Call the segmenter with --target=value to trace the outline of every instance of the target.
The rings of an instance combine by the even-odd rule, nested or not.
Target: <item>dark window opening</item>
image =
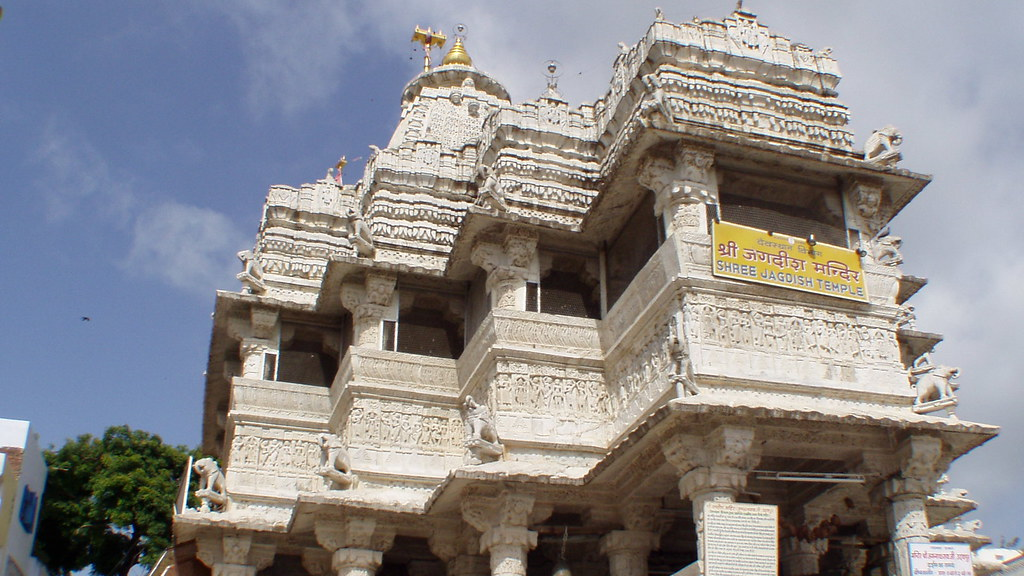
[[[452,312],[450,299],[436,294],[409,292],[403,292],[400,299],[401,305],[397,324],[395,328],[396,336],[394,349],[399,352],[446,358],[457,358],[461,355],[464,345],[464,319]]]
[[[720,220],[800,238],[808,238],[812,233],[817,241],[844,247],[848,246],[847,235],[841,196],[838,185],[823,183],[810,184],[805,182],[786,181],[764,176],[734,172],[726,172],[720,185]]]
[[[281,337],[279,356],[277,360],[277,380],[281,381],[322,386],[330,386],[338,369],[338,343],[340,329],[298,324],[283,323]]]
[[[608,307],[611,308],[650,258],[657,250],[663,232],[659,232],[660,220],[654,213],[654,193],[646,192],[642,201],[627,221],[619,235],[607,248],[607,277]]]
[[[596,288],[596,283],[587,283],[581,277],[579,272],[573,272],[565,270],[552,270],[542,279],[540,287],[540,311],[544,313],[586,318],[600,318],[600,300]]]

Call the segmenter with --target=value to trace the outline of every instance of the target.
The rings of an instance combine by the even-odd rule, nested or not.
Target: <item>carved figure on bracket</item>
[[[338,435],[320,435],[321,461],[317,474],[325,478],[330,484],[330,490],[340,490],[354,488],[358,481],[358,477],[352,472],[350,458],[346,449]]]
[[[890,167],[894,167],[902,158],[900,147],[902,143],[902,133],[892,125],[888,125],[878,130],[875,130],[868,139],[865,145],[864,161]]]
[[[916,329],[916,315],[914,306],[905,303],[898,308],[896,315],[896,323],[898,328],[912,330]]]
[[[346,214],[348,219],[349,235],[356,248],[357,255],[364,257],[372,257],[374,250],[374,245],[371,231],[365,223],[362,214],[353,209],[349,209]]]
[[[664,88],[663,84],[656,74],[647,74],[642,77],[642,81],[649,92],[651,100],[641,106],[641,114],[648,115],[656,108],[667,122],[673,122],[675,114],[672,110],[668,94]]]
[[[863,217],[867,219],[873,219],[878,213],[881,203],[882,191],[880,187],[874,186],[858,186],[856,192],[855,202],[858,213]]]
[[[954,415],[952,410],[958,402],[955,392],[960,387],[952,381],[959,376],[960,370],[956,367],[941,365],[934,365],[930,363],[929,355],[925,354],[916,360],[910,374],[910,385],[915,387],[916,395],[913,410],[918,413],[926,413],[944,409],[949,410],[950,416]]]
[[[903,258],[899,250],[902,245],[902,238],[891,234],[887,226],[868,242],[868,252],[876,263],[888,266],[897,266],[903,263]]]
[[[499,441],[493,418],[488,407],[477,403],[472,396],[467,396],[463,405],[465,412],[467,435],[466,446],[478,463],[493,461],[497,460],[503,453],[503,447]]]
[[[691,362],[685,345],[678,334],[677,327],[673,323],[670,327],[669,341],[673,367],[668,380],[674,385],[677,398],[683,398],[696,395],[701,392],[695,381]]]
[[[242,272],[235,276],[243,285],[243,293],[260,294],[266,292],[266,286],[263,280],[263,276],[264,272],[261,260],[252,250],[245,250],[237,253],[236,255],[243,264],[244,268]]]
[[[491,167],[481,165],[477,171],[478,194],[475,202],[475,206],[488,209],[499,213],[508,211],[508,206],[505,200],[505,196],[501,184],[495,175]]]
[[[230,499],[226,492],[223,473],[217,463],[212,458],[206,457],[194,462],[193,469],[200,477],[199,488],[194,494],[202,500],[201,512],[209,512],[213,509],[223,511],[229,503]]]

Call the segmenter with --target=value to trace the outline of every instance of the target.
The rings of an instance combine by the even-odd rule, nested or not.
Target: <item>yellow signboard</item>
[[[713,227],[714,276],[737,279],[860,301],[867,301],[867,292],[859,256],[855,251],[821,243],[811,243],[806,239],[768,232],[730,223],[716,222]]]

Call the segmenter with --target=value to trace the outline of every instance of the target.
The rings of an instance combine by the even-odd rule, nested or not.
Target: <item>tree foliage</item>
[[[173,509],[179,479],[184,471],[190,452],[187,448],[165,445],[158,436],[124,426],[108,428],[100,439],[87,434],[69,441],[57,451],[47,450],[45,454],[49,471],[36,541],[35,555],[46,565],[51,574],[66,575],[91,565],[94,571],[105,576],[125,576],[136,563],[151,566],[170,544]]]

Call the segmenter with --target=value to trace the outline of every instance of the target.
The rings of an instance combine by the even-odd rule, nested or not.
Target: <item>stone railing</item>
[[[324,387],[293,383],[250,379],[235,377],[232,382],[230,411],[236,415],[245,414],[247,418],[275,420],[285,419],[309,422],[326,422],[330,412],[329,390]]]
[[[354,384],[395,388],[407,388],[416,393],[449,395],[459,391],[455,360],[397,352],[377,350],[371,348],[351,346],[345,356],[331,388],[331,395],[334,400],[347,388]]]

